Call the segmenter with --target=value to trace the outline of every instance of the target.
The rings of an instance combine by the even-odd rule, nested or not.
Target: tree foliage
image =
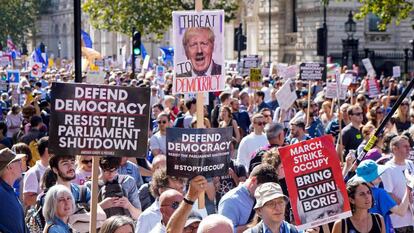
[[[120,32],[126,34],[131,34],[133,26],[143,34],[153,34],[157,37],[152,39],[161,39],[164,32],[168,29],[172,22],[172,11],[179,10],[194,10],[194,0],[86,0],[82,6],[83,10],[89,17],[90,23],[96,28],[111,31]],[[238,7],[236,0],[217,0],[215,1],[203,0],[203,9],[224,9],[226,13],[226,21],[235,18]]]
[[[38,17],[41,9],[45,9],[50,5],[50,0],[1,0],[0,3],[0,41],[4,48],[8,36],[10,36],[13,41],[16,45],[21,45],[24,40],[24,35],[33,31],[36,20]]]
[[[362,19],[371,13],[375,15],[380,18],[380,22],[378,26],[379,30],[386,30],[387,25],[389,25],[395,18],[395,22],[398,26],[401,21],[409,17],[410,12],[413,10],[413,0],[357,0],[363,5],[359,8],[359,12],[354,16],[358,19]],[[329,0],[321,0],[321,3],[327,5],[329,4]],[[346,0],[336,0],[339,1],[348,1]],[[414,30],[414,25],[412,25],[412,26]]]

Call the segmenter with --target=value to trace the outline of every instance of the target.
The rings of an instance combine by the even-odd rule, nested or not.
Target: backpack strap
[[[46,224],[45,229],[44,227],[43,233],[48,233],[49,232],[49,228],[54,225],[53,222],[52,224],[48,225],[50,224]]]

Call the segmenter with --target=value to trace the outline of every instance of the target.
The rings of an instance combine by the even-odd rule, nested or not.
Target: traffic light
[[[247,49],[247,44],[246,46],[247,38],[247,37],[243,35],[241,35],[240,38],[241,42],[240,40],[240,50],[243,51]]]
[[[324,30],[324,28],[318,28],[317,31],[317,55],[320,56],[324,56],[326,49],[326,40]]]
[[[133,35],[133,54],[136,56],[141,55],[141,36],[140,32],[136,31],[135,31]]]
[[[22,55],[28,55],[28,52],[26,43],[22,43]]]

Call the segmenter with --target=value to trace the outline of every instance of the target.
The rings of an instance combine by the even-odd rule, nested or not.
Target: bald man
[[[197,232],[198,233],[218,233],[216,232],[225,233],[233,233],[233,224],[231,220],[226,217],[222,215],[216,214],[212,214],[203,219],[199,225]]]
[[[153,229],[150,233],[165,233],[166,231],[166,226],[170,218],[174,212],[176,210],[183,199],[183,194],[173,189],[171,189],[164,191],[160,196],[159,200],[160,206],[160,211],[162,215],[162,219]]]

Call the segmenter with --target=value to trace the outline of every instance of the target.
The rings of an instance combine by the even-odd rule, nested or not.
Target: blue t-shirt
[[[137,165],[130,161],[127,161],[123,166],[119,167],[118,172],[118,174],[124,175],[128,175],[134,178],[135,181],[138,189],[140,188],[143,183],[143,179],[140,173],[139,168]]]
[[[0,198],[1,202],[0,209],[0,232],[5,233],[24,233],[28,232],[24,220],[24,214],[22,205],[19,200],[16,196],[13,188],[2,179],[0,177]]]
[[[225,216],[232,220],[235,231],[238,226],[247,224],[252,210],[253,208],[255,199],[250,194],[246,186],[242,184],[226,193],[221,199],[218,206],[218,214]]]
[[[383,216],[386,229],[386,233],[392,233],[394,232],[391,221],[390,214],[391,214],[390,209],[397,205],[397,204],[392,198],[384,189],[373,187],[372,189],[372,193],[374,205],[373,206],[370,210],[369,212],[372,213],[377,213]]]

